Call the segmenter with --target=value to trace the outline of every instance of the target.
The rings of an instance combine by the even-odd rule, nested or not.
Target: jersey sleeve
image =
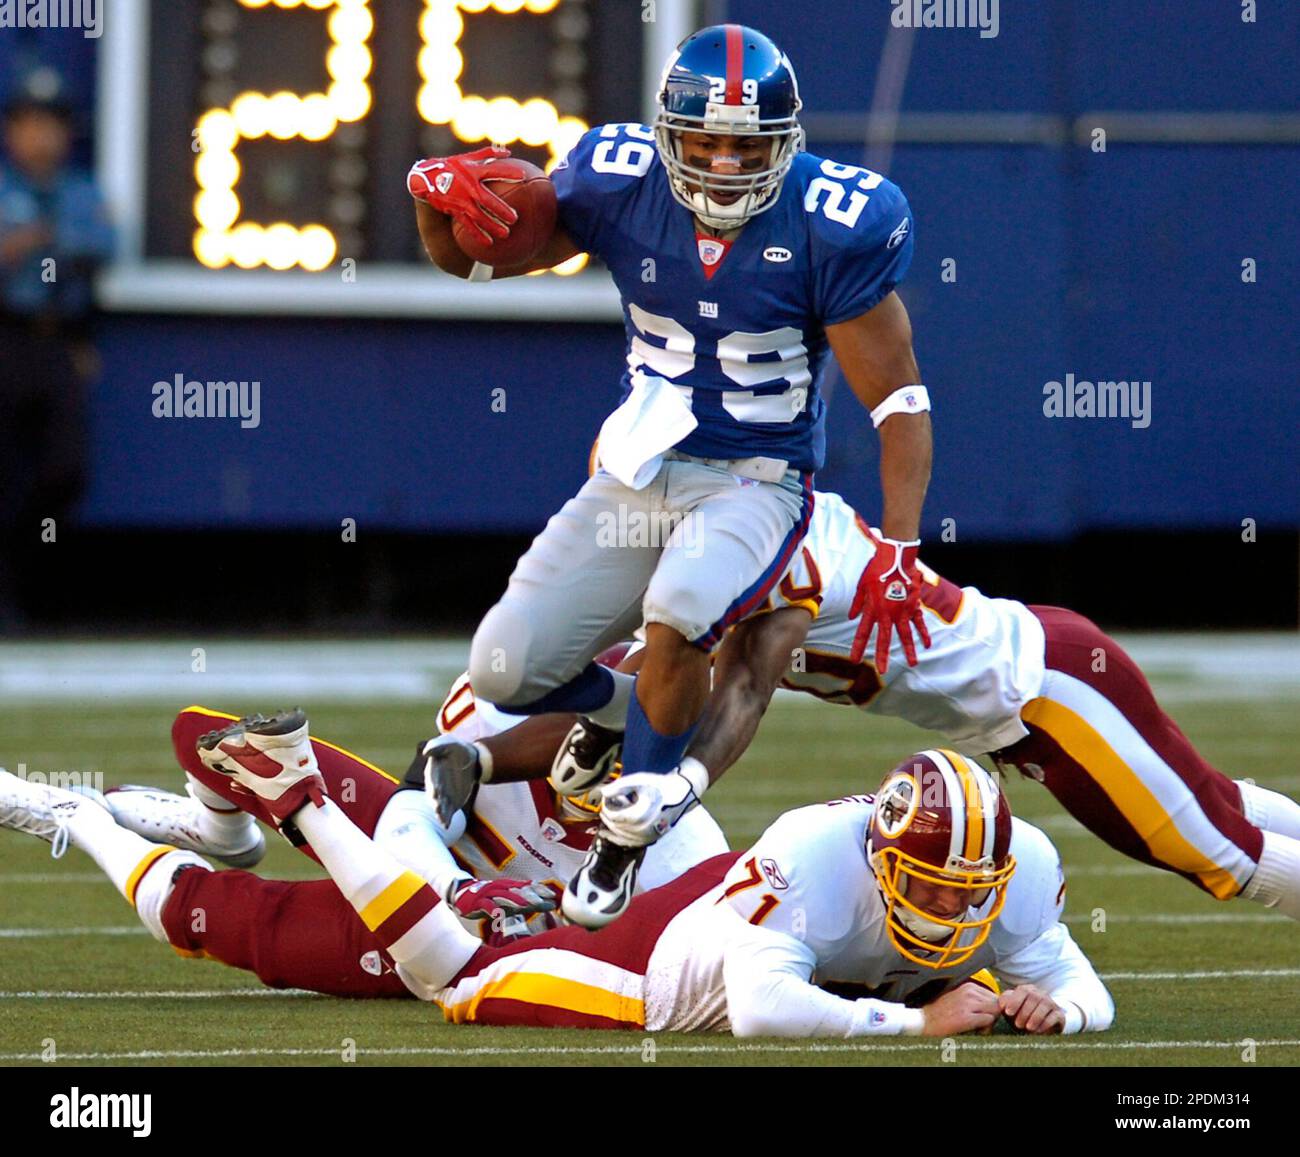
[[[1016,874],[1028,887],[1003,914],[1016,937],[999,951],[991,970],[1007,989],[1030,983],[1048,994],[1066,1013],[1065,1033],[1106,1030],[1114,1019],[1114,1004],[1107,989],[1061,919],[1064,905],[1065,881],[1058,851],[1044,833],[1016,819],[1020,837],[1012,845],[1018,860]]]
[[[823,239],[813,273],[815,301],[819,318],[825,327],[847,321],[870,311],[904,279],[912,261],[914,229],[910,207],[900,188],[885,180],[870,193],[870,202],[851,227],[834,219],[818,219],[816,226]]]
[[[623,196],[657,161],[652,131],[644,126],[632,124],[611,124],[589,129],[550,175],[557,193],[559,225],[581,250],[600,256],[608,233],[608,223],[617,216]]]
[[[872,998],[846,999],[816,987],[812,982],[816,956],[807,944],[791,935],[768,928],[744,925],[729,938],[722,967],[731,1033],[737,1037],[774,1036],[791,1038],[826,1037],[845,1038],[873,1035],[918,1034],[924,1026],[924,1012]],[[732,912],[722,918],[739,919]]]
[[[861,870],[854,857],[860,859],[853,833],[854,825],[847,813],[836,813],[836,805],[817,805],[788,812],[775,821],[752,847],[737,860],[724,880],[720,902],[749,924],[789,936],[807,947],[813,965],[832,959],[854,934],[855,908],[840,889],[826,887],[827,881],[845,878],[846,873]]]

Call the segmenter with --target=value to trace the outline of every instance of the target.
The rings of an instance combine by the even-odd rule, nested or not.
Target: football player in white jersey
[[[864,655],[852,613],[858,579],[874,556],[877,536],[841,497],[818,492],[813,523],[800,553],[767,602],[769,612],[735,627],[718,656],[709,711],[679,773],[650,780],[627,776],[603,793],[605,822],[623,838],[653,839],[698,798],[697,785],[713,781],[747,749],[777,685],[874,713],[892,715],[942,734],[952,746],[970,756],[987,755],[1003,769],[1015,769],[1045,785],[1077,820],[1111,846],[1134,859],[1180,874],[1217,899],[1247,898],[1300,920],[1300,803],[1247,780],[1234,781],[1209,764],[1158,705],[1142,672],[1118,644],[1077,612],[985,596],[974,587],[959,588],[923,566],[921,602],[932,642],[912,667],[897,655],[884,671]],[[585,769],[563,754],[552,774],[576,791],[591,784]]]
[[[1042,1034],[1105,1030],[1115,1013],[1109,994],[1059,918],[1065,889],[1059,859],[1046,835],[1014,819],[994,778],[953,751],[933,750],[910,757],[886,776],[877,797],[857,796],[787,812],[747,852],[713,857],[671,883],[634,898],[625,918],[597,932],[566,926],[500,946],[482,944],[426,881],[363,832],[333,799],[299,714],[274,726],[256,725],[220,743],[223,767],[281,826],[302,833],[332,880],[282,883],[238,871],[213,872],[195,853],[159,846],[116,824],[104,808],[87,797],[0,774],[0,824],[90,854],[129,900],[153,935],[184,955],[206,955],[252,971],[267,983],[370,998],[412,995],[436,1003],[453,1023],[732,1032],[737,1036],[836,1037],[911,1034],[938,1036],[989,1029],[1001,1014],[1022,1031]],[[987,968],[1003,991],[966,982]]]
[[[484,921],[481,931],[502,936],[523,935],[554,923],[548,916],[525,925],[523,918],[552,909],[565,883],[584,860],[594,835],[598,807],[581,796],[561,796],[543,780],[486,783],[463,807],[441,824],[426,793],[422,772],[406,783],[348,751],[321,740],[311,740],[327,786],[356,825],[423,878],[468,920]],[[153,841],[215,858],[232,867],[250,867],[260,861],[266,847],[257,820],[277,828],[275,818],[219,770],[222,743],[247,729],[248,721],[199,706],[180,711],[172,729],[176,756],[187,777],[187,797],[141,785],[110,789],[103,798],[120,825]],[[707,810],[699,809],[647,855],[638,886],[642,891],[664,884],[695,865],[728,850],[724,834]],[[500,737],[524,720],[475,701],[464,676],[456,681],[437,715],[439,731],[490,756],[486,741]],[[279,830],[311,856],[312,849],[291,826]],[[550,760],[569,721],[563,719],[544,756]],[[614,667],[626,648],[618,648],[599,659]],[[512,758],[508,742],[503,746],[504,764]],[[501,917],[488,926],[486,918],[499,910]]]

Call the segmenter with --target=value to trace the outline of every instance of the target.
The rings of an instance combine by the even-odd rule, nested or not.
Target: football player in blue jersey
[[[862,578],[854,608],[859,658],[874,628],[876,664],[884,671],[894,629],[915,663],[914,631],[930,646],[919,604],[919,520],[932,462],[929,404],[913,352],[908,314],[894,291],[910,264],[914,240],[910,209],[901,191],[878,173],[804,153],[797,80],[788,58],[769,38],[750,28],[728,23],[696,32],[681,44],[664,68],[654,125],[610,124],[591,129],[552,174],[559,206],[556,233],[535,259],[519,266],[476,267],[452,239],[454,220],[503,239],[518,216],[488,186],[519,175],[500,147],[419,162],[408,179],[423,243],[436,265],[459,277],[520,275],[589,251],[606,263],[622,296],[628,344],[621,403],[601,427],[598,470],[535,540],[472,641],[469,674],[475,695],[513,713],[576,712],[582,717],[557,759],[557,776],[575,786],[606,769],[584,767],[585,741],[601,729],[626,725],[622,760],[628,772],[668,772],[678,766],[707,700],[710,654],[729,628],[761,607],[806,533],[813,503],[813,474],[824,458],[825,403],[817,387],[829,352],[880,432],[883,544]],[[625,911],[644,848],[623,846],[606,829],[564,895],[566,917],[594,929]],[[646,622],[645,661],[636,677],[600,668],[593,657]],[[455,757],[431,740],[427,760]]]

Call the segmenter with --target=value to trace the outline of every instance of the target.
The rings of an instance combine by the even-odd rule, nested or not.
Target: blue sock
[[[634,688],[631,698],[622,754],[623,767],[626,773],[641,772],[667,773],[678,765],[699,723],[693,724],[679,735],[665,735],[656,731],[647,718]]]
[[[532,715],[549,713],[572,712],[581,714],[598,709],[608,704],[614,695],[615,681],[609,670],[592,662],[576,677],[538,699],[522,705],[509,705],[502,709],[512,714]]]

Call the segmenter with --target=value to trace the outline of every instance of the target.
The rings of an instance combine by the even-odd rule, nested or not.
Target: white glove
[[[602,823],[617,843],[634,848],[651,844],[667,834],[683,815],[698,803],[709,782],[707,769],[696,759],[688,757],[670,773],[635,773],[623,776],[597,789],[601,806]]]

